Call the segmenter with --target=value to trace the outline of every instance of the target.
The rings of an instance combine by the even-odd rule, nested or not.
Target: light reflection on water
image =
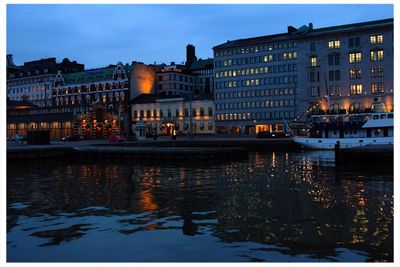
[[[8,163],[8,192],[7,235],[8,261],[393,261],[393,174],[389,165],[384,168],[358,166],[337,170],[328,155],[318,155],[314,153],[282,152],[262,153],[252,152],[246,160],[221,162],[213,164],[204,162],[154,163],[134,163],[126,161],[101,161],[87,160],[83,163],[73,160],[57,160],[50,162]]]

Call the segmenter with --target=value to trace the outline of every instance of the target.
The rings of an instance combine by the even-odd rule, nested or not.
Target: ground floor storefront
[[[171,136],[175,133],[176,135],[195,134],[215,134],[215,126],[213,120],[194,120],[190,121],[190,119],[186,120],[174,120],[158,120],[157,121],[153,120],[143,121],[146,127],[146,134],[149,135],[155,135],[153,134]],[[134,121],[133,124],[134,125],[140,121]]]
[[[235,125],[216,123],[216,133],[221,134],[230,134],[239,135],[244,134],[249,135],[253,135],[257,134],[261,132],[283,132],[288,131],[284,122],[276,123],[278,122],[268,123],[262,122],[256,123],[258,122],[252,123],[245,124],[239,125]]]

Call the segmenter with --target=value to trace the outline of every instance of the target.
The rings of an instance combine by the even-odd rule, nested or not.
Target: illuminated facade
[[[7,55],[7,96],[12,100],[20,100],[25,99],[35,105],[42,106],[50,106],[52,103],[52,93],[51,89],[53,85],[58,70],[64,73],[68,73],[80,71],[84,70],[84,65],[80,64],[75,61],[71,62],[67,58],[58,64],[55,58],[42,59],[34,61],[26,62],[21,66],[17,66],[14,64],[12,55]]]
[[[131,69],[131,65],[124,65],[120,62],[116,65],[111,65],[105,68],[93,69],[83,71],[69,74],[63,74],[59,71],[56,77],[52,88],[53,94],[53,106],[60,108],[58,109],[68,108],[73,109],[74,113],[78,114],[74,123],[74,132],[82,134],[89,138],[106,138],[112,133],[127,133],[129,129],[129,83],[128,74]],[[113,130],[117,127],[117,131]]]
[[[214,117],[214,106],[212,96],[203,95],[191,98],[177,97],[168,97],[162,98],[155,95],[142,95],[131,102],[133,124],[142,121],[146,124],[147,132],[151,134],[155,132],[160,135],[171,135],[173,130],[176,130],[177,134],[211,134],[215,132]]]
[[[302,52],[298,55],[301,63],[301,71],[299,77],[299,85],[307,89],[309,108],[315,111],[323,111],[330,110],[337,113],[346,113],[370,111],[375,95],[380,95],[383,102],[386,106],[386,111],[393,111],[393,19],[383,20],[317,29],[313,29],[312,24],[304,30],[305,37],[299,40],[298,44]]]
[[[286,33],[229,41],[214,47],[214,93],[216,112],[216,125],[219,132],[252,133],[262,130],[279,131],[284,129],[285,121],[291,122],[296,118],[306,115],[308,111],[323,111],[329,109],[339,112],[350,112],[368,110],[373,102],[374,95],[381,94],[388,111],[393,110],[393,19],[314,29],[312,24],[298,28],[289,26]]]

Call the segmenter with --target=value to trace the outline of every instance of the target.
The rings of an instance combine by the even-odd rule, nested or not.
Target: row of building
[[[103,68],[85,69],[83,64],[65,59],[59,64],[54,57],[25,63],[20,67],[13,63],[12,56],[8,56],[7,68],[8,118],[8,135],[38,128],[50,129],[54,139],[73,133],[83,134],[91,138],[106,138],[113,133],[129,133],[136,122],[144,122],[147,133],[170,134],[174,128],[179,133],[209,134],[214,133],[251,134],[260,131],[284,131],[286,125],[315,112],[334,112],[338,113],[370,111],[374,96],[380,94],[388,112],[393,110],[393,19],[374,21],[315,29],[311,23],[298,28],[289,26],[285,33],[228,41],[213,48],[213,59],[197,59],[194,45],[187,45],[186,63],[149,65],[138,62],[128,64],[119,63]]]

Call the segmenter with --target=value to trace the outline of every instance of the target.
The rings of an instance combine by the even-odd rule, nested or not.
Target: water
[[[71,159],[44,161],[7,163],[7,205],[7,260],[11,262],[42,261],[46,262],[107,261],[139,262],[180,261],[269,261],[273,262],[336,261],[356,262],[373,261],[393,261],[393,166],[356,166],[337,169],[332,159],[333,155],[293,152],[274,152],[266,153],[252,152],[247,159],[214,163],[206,162],[148,163],[143,162],[90,160],[80,161]]]

